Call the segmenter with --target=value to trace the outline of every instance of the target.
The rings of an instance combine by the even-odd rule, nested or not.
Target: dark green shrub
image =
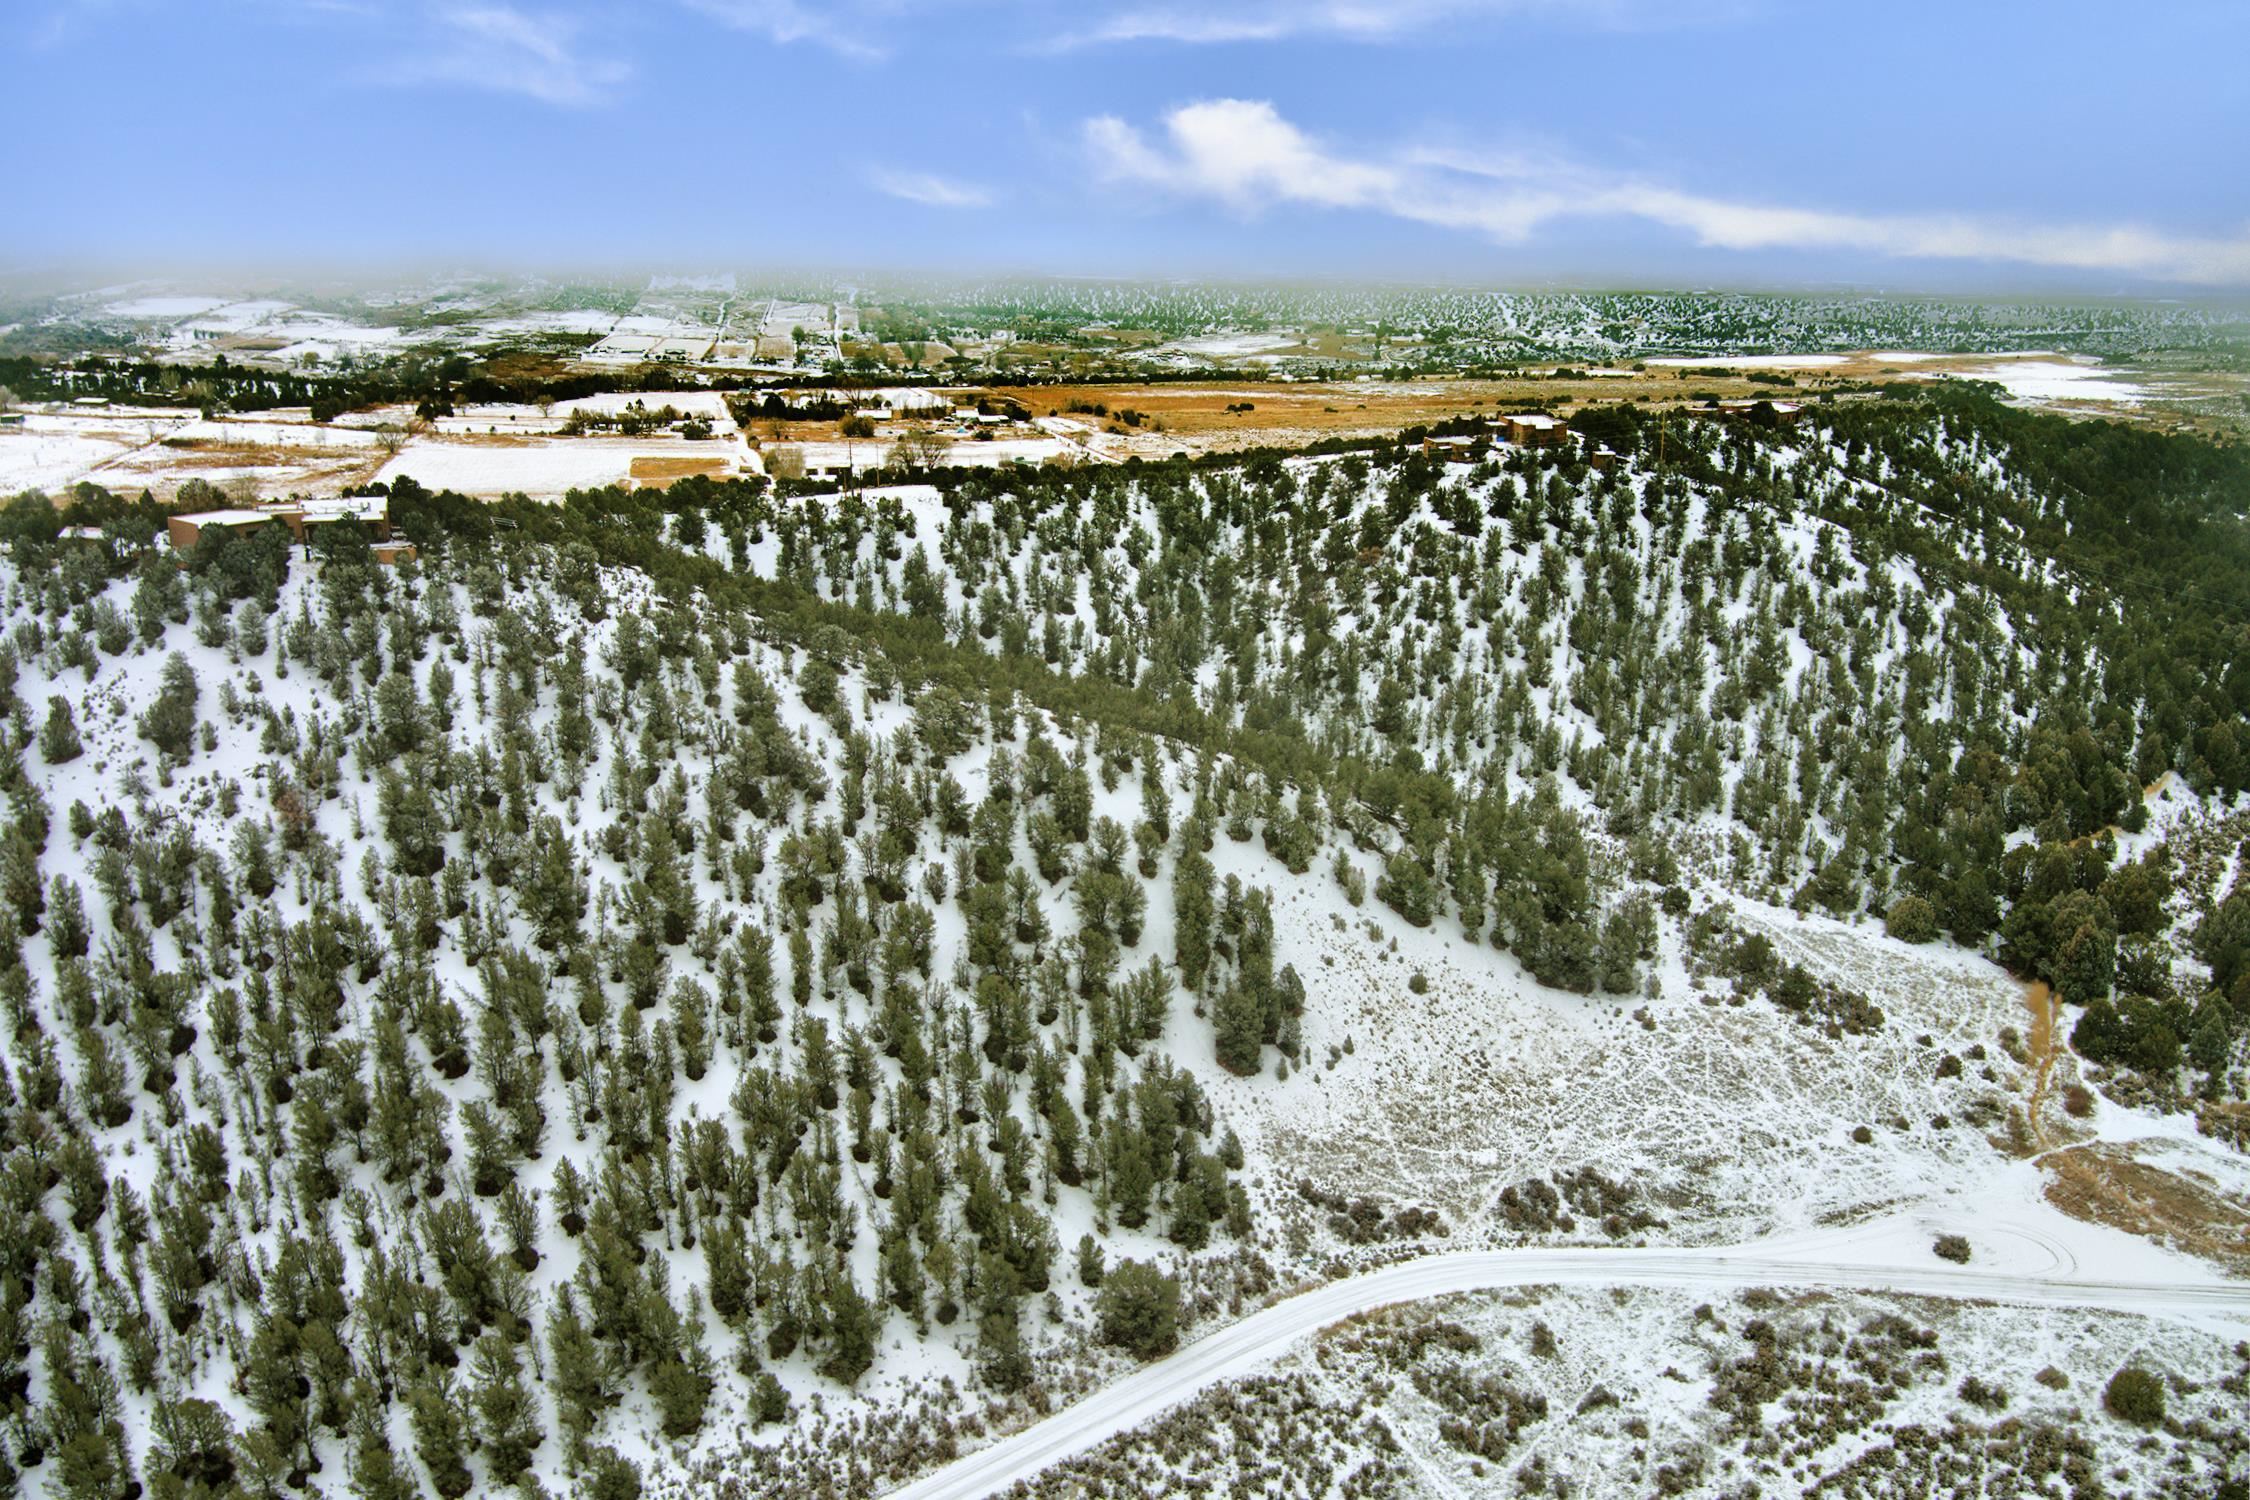
[[[1920,896],[1908,895],[1893,903],[1885,918],[1886,935],[1901,941],[1918,944],[1933,941],[1938,935],[1939,930],[1935,911],[1929,902]]]
[[[2161,1425],[2166,1413],[2166,1393],[2162,1381],[2152,1373],[2136,1367],[2129,1367],[2116,1372],[2106,1387],[2103,1400],[2105,1410],[2122,1421],[2141,1426]]]
[[[1109,1272],[1096,1302],[1101,1341],[1121,1348],[1148,1360],[1170,1353],[1177,1345],[1180,1288],[1176,1279],[1145,1263],[1128,1259]]]

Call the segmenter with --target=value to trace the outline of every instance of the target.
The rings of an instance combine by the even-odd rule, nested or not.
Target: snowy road
[[[1979,1224],[1979,1264],[1953,1266],[1931,1257],[1928,1215],[1898,1215],[1868,1225],[1725,1247],[1690,1249],[1532,1249],[1435,1255],[1322,1285],[1213,1332],[1029,1428],[892,1493],[892,1500],[969,1500],[992,1495],[1150,1420],[1208,1387],[1253,1373],[1323,1327],[1388,1305],[1466,1292],[1544,1285],[1661,1287],[1726,1291],[1753,1288],[1818,1288],[2148,1315],[2234,1335],[2250,1328],[2250,1284],[2224,1282],[2183,1263],[2179,1280],[2126,1281],[2086,1277],[2070,1244],[2029,1223]]]

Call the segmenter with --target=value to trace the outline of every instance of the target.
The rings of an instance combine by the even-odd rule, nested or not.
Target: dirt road
[[[2184,1271],[2178,1283],[2085,1278],[2067,1245],[2029,1225],[1973,1224],[1986,1265],[1957,1266],[1912,1253],[1942,1221],[1910,1212],[1859,1226],[1723,1247],[1692,1249],[1527,1249],[1437,1255],[1326,1284],[1222,1328],[1022,1431],[892,1493],[895,1500],[971,1500],[995,1494],[1150,1420],[1213,1385],[1253,1373],[1324,1327],[1387,1305],[1451,1294],[1538,1285],[1648,1286],[1724,1291],[1754,1288],[1818,1288],[2141,1314],[2237,1336],[2250,1331],[2250,1285]]]

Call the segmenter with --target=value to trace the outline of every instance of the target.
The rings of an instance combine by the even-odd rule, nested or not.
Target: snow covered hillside
[[[94,490],[0,509],[8,814],[0,840],[0,991],[10,1030],[0,1080],[0,1463],[30,1493],[873,1493],[1298,1286],[1441,1248],[1721,1243],[1925,1206],[1970,1218],[1989,1205],[2147,1269],[2250,1262],[2243,1047],[2250,1020],[2249,640],[2237,453],[2140,433],[2094,436],[1963,393],[1742,423],[1601,412],[1580,447],[1390,445],[1312,458],[968,474],[838,496],[758,478],[485,505],[397,480],[389,498],[422,563],[379,569],[355,540],[204,542],[184,560],[144,547],[152,512]],[[1682,1493],[1735,1493],[1761,1439],[1743,1414],[1664,1429],[1729,1454],[1680,1469]],[[1495,1382],[1417,1369],[1425,1398],[1482,1434],[1477,1402],[1545,1420]],[[1632,1358],[1590,1294],[1570,1304],[1606,1384]],[[2178,1382],[2239,1378],[2210,1347],[2163,1344]],[[1594,1491],[1646,1481],[1617,1436]],[[1300,1470],[1309,1493],[1354,1493],[1342,1468]],[[1819,1310],[1796,1310],[1791,1338],[1843,1338]],[[1664,1339],[1719,1345],[1663,1301]],[[1843,1468],[1858,1455],[1819,1445],[1788,1462]]]

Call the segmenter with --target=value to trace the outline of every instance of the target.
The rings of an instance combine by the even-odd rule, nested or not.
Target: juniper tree
[[[186,659],[175,653],[168,655],[161,670],[157,693],[138,721],[139,734],[175,761],[184,760],[192,753],[195,734],[200,724],[197,709],[200,693],[195,672]]]
[[[60,696],[49,698],[48,711],[40,732],[39,741],[42,758],[50,765],[59,765],[76,759],[82,752],[80,737],[69,702]]]

